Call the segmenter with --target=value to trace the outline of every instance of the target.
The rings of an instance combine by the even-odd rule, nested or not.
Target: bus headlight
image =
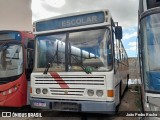
[[[36,88],[36,93],[39,94],[41,93],[41,89],[40,88]]]
[[[12,93],[12,89],[9,89],[8,92],[8,94],[11,94]]]
[[[15,91],[18,89],[16,85],[14,88]]]
[[[43,90],[42,88],[42,93],[45,94],[49,93],[48,92],[48,91],[45,87]]]
[[[96,94],[98,97],[102,97],[103,95],[103,90],[98,90],[97,89]]]
[[[93,96],[94,94],[94,90],[91,90],[91,89],[87,91],[88,96]]]
[[[2,94],[5,96],[6,95],[6,91],[5,90]]]

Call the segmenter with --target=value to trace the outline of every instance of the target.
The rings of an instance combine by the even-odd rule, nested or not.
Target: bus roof
[[[139,13],[140,15],[144,12],[148,10],[150,10],[154,9],[158,7],[160,7],[160,0],[139,0]]]
[[[35,34],[40,34],[52,32],[64,31],[77,29],[88,28],[104,26],[108,24],[110,20],[111,16],[108,10],[95,10],[93,11],[77,12],[75,13],[67,14],[54,17],[49,18],[47,19],[39,20],[35,22],[34,23]]]

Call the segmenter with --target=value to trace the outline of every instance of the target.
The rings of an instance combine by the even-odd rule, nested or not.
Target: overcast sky
[[[140,0],[32,0],[32,7],[33,21],[41,19],[55,16],[63,14],[76,12],[83,11],[91,10],[104,9],[109,9],[113,18],[113,19],[115,22],[119,22],[119,25],[123,27],[123,38],[122,40],[129,56],[131,57],[136,56],[137,34],[138,12],[138,1]]]

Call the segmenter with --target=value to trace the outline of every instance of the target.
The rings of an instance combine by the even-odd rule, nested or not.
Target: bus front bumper
[[[58,100],[44,99],[34,98],[30,98],[30,104],[32,108],[45,109],[57,111],[66,111],[83,112],[94,113],[111,114],[115,114],[116,108],[115,102],[108,102],[92,101],[76,101],[62,100]]]

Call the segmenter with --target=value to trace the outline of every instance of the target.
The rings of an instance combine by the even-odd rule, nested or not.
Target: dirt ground
[[[137,120],[140,118],[136,117],[121,117],[124,116],[128,111],[128,113],[132,113],[134,114],[139,112],[140,111],[140,107],[139,104],[140,106],[140,101],[138,96],[138,92],[136,91],[135,90],[135,85],[130,85],[128,88],[128,89],[125,93],[122,99],[121,105],[119,107],[119,111],[118,113],[120,114],[119,117],[116,117],[112,119],[115,120]],[[122,114],[124,115],[121,115]]]
[[[133,90],[135,89],[135,85],[130,85],[128,89],[122,99],[122,101],[120,107],[120,111],[127,111],[125,110],[130,111],[139,111],[138,105],[137,107],[136,105],[136,99],[135,98],[139,99],[136,97],[138,97],[137,94],[138,94],[137,91]]]

